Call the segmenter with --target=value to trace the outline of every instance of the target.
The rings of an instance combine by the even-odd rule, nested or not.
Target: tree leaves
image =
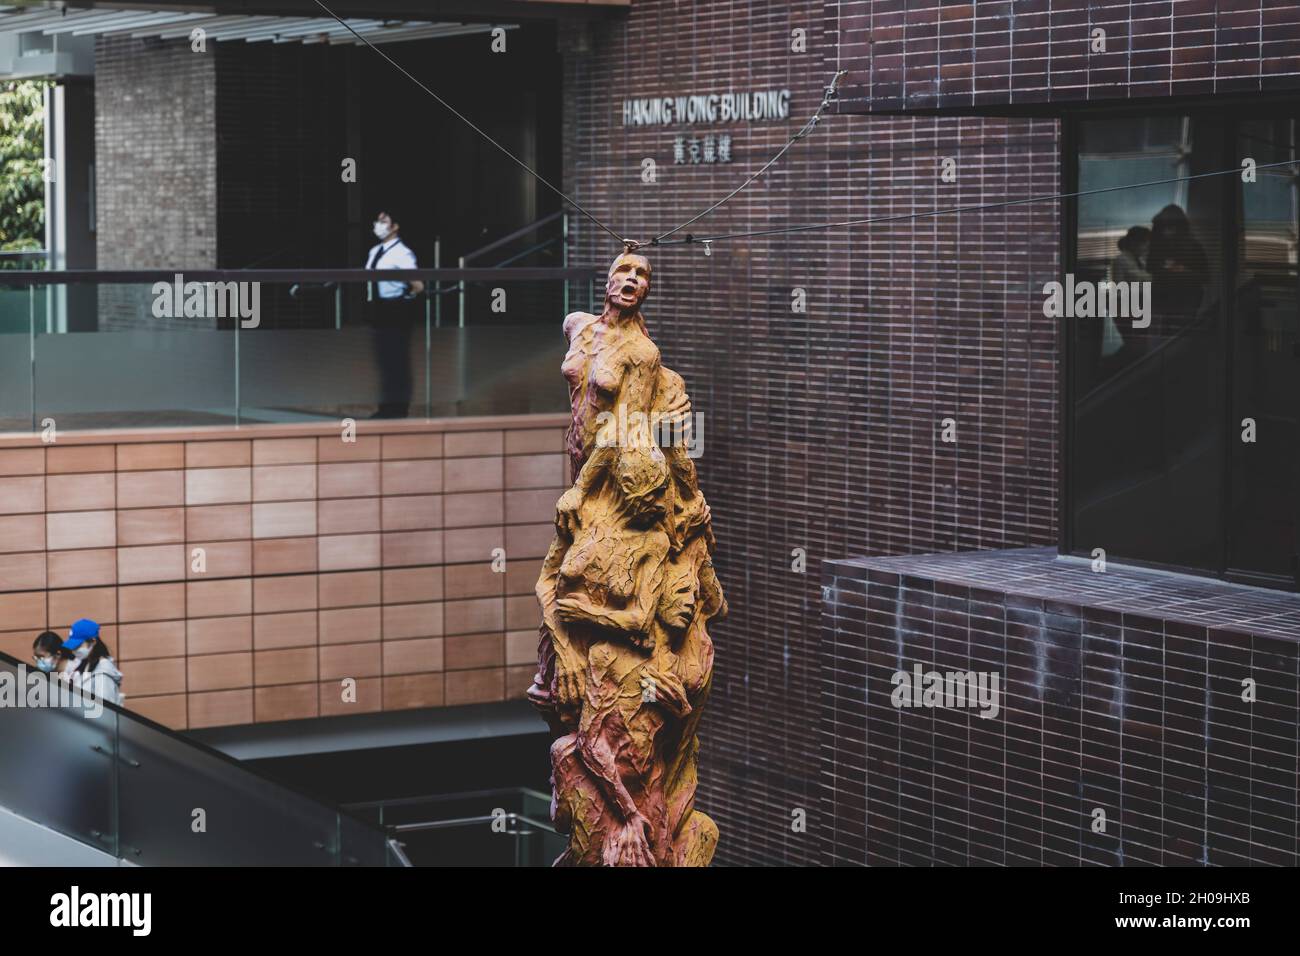
[[[0,83],[0,252],[42,248],[44,241],[44,140],[43,81],[25,80]]]

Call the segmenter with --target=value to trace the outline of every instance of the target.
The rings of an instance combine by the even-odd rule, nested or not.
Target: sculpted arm
[[[618,707],[619,685],[610,672],[608,660],[593,661],[588,676],[583,718],[578,734],[578,754],[611,805],[622,820],[622,826],[607,836],[602,853],[604,865],[653,866],[654,862],[648,843],[649,821],[641,814],[618,769],[618,748],[621,742],[629,739],[630,733]]]
[[[584,621],[626,635],[636,644],[644,644],[648,637],[653,619],[663,578],[666,558],[666,544],[656,543],[652,551],[639,557],[636,565],[632,600],[626,608],[611,608],[594,605],[584,596],[576,594],[559,599],[556,603],[556,614],[559,620],[569,622]]]
[[[571,539],[576,536],[578,529],[578,512],[583,502],[593,494],[604,476],[612,466],[618,452],[617,446],[609,445],[597,447],[583,466],[573,486],[562,495],[557,504],[556,520],[558,533]]]
[[[579,734],[579,750],[584,763],[591,771],[624,820],[637,816],[638,810],[618,771],[613,741],[624,739],[627,735],[627,729],[617,706],[619,687],[601,668],[593,666],[588,676],[585,700],[586,713]]]

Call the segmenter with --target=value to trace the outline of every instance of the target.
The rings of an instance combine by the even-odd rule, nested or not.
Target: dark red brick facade
[[[822,680],[819,861],[832,865],[1087,866],[1296,866],[1300,704],[1297,658],[1300,611],[1290,594],[1126,567],[1095,575],[1086,562],[1062,562],[1049,548],[953,555],[865,559],[827,563]],[[895,691],[920,669],[999,676],[997,714],[963,706],[928,707]],[[1262,688],[1257,702],[1243,700],[1243,678],[1248,675]]]
[[[983,0],[977,3],[894,0],[844,0],[838,13],[842,34],[841,60],[847,72],[845,110],[870,112],[1172,97],[1300,89],[1300,3],[1289,0]],[[1104,48],[1094,49],[1096,30],[1104,31]]]
[[[1041,286],[1057,273],[1057,209],[1046,204],[718,244],[708,258],[696,244],[650,251],[656,275],[646,318],[668,365],[682,372],[705,425],[700,475],[714,512],[719,564],[732,612],[716,629],[717,673],[703,740],[700,805],[720,822],[719,863],[808,863],[817,860],[817,662],[821,562],[850,555],[917,553],[1051,543],[1055,540],[1056,330],[1041,314]],[[623,234],[642,239],[676,225],[724,195],[773,154],[815,109],[836,65],[836,7],[830,2],[635,0],[625,22],[565,29],[565,188]],[[831,117],[755,186],[689,231],[699,235],[912,213],[1057,191],[1058,125],[1049,119]],[[790,89],[789,121],[623,127],[623,98],[756,91]],[[730,133],[734,163],[674,164],[673,138]],[[606,263],[619,249],[609,237],[580,221],[574,260]],[[655,160],[657,183],[642,182],[645,159]],[[956,442],[940,440],[945,418],[954,419]],[[945,158],[955,159],[955,182],[941,179]],[[791,311],[798,289],[806,293],[807,313]],[[794,572],[795,548],[806,552],[806,572]],[[807,810],[807,833],[796,829],[797,810]],[[805,30],[806,52],[796,52],[797,30]]]

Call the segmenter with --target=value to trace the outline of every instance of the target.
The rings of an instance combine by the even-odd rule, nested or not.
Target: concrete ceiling
[[[288,42],[346,44],[359,44],[358,34],[371,44],[377,44],[482,32],[491,28],[489,24],[345,17],[346,27],[333,18],[227,14],[150,7],[77,9],[55,9],[9,5],[0,7],[0,33],[29,33],[72,37],[108,35],[169,39],[187,38],[199,27],[211,41]]]
[[[455,23],[495,23],[541,19],[592,19],[623,15],[630,5],[630,0],[321,0],[329,11],[341,17],[365,21],[406,21],[425,25]],[[11,0],[5,7],[15,15],[50,14],[70,17],[118,12],[140,14],[171,12],[175,17],[190,14],[212,17],[278,17],[302,20],[331,20],[316,0],[165,0],[156,4],[115,0]]]

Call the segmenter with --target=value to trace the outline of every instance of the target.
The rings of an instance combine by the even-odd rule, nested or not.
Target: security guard
[[[418,296],[424,289],[423,282],[380,281],[368,284],[368,303],[381,389],[380,399],[375,418],[404,418],[408,416],[412,387],[410,356],[410,339],[412,326],[418,311]],[[366,269],[417,269],[416,255],[399,237],[399,224],[390,213],[381,210],[373,225],[375,236],[381,241],[368,252]]]

